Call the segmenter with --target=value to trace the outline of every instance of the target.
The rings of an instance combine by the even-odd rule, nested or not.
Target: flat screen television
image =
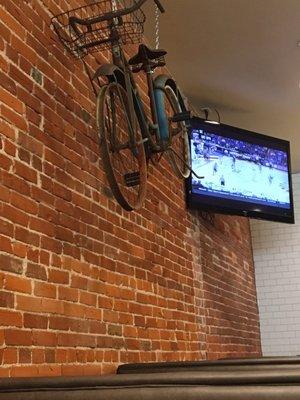
[[[223,124],[219,125],[212,125],[199,118],[193,118],[190,127],[190,140],[192,168],[202,179],[197,178],[193,173],[187,180],[187,204],[189,208],[228,214],[237,215],[289,223],[294,223],[294,216],[291,175],[290,152],[289,142],[279,139]]]

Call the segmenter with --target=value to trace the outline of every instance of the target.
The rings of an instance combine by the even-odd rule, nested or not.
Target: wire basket
[[[105,16],[105,14],[118,10],[123,10],[131,7],[136,4],[137,0],[103,0],[62,13],[52,18],[52,25],[64,46],[75,58],[82,58],[88,54],[104,50],[110,48],[112,42],[110,25],[113,21],[108,19],[104,21],[94,23],[88,26],[77,24],[77,33],[70,24],[70,18],[75,17],[88,21],[99,16]],[[145,15],[140,8],[132,13],[122,16],[122,23],[116,21],[115,25],[118,36],[119,43],[124,44],[128,43],[132,44],[141,42],[144,29]]]

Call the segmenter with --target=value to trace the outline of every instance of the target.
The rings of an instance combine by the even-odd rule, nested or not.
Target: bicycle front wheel
[[[146,156],[141,131],[135,114],[130,118],[130,110],[128,98],[126,92],[120,84],[116,83],[110,83],[102,88],[97,99],[97,122],[99,130],[100,148],[103,164],[107,179],[114,197],[123,208],[128,211],[137,210],[141,208],[146,194],[147,172]]]
[[[190,174],[190,150],[188,134],[185,122],[173,122],[172,119],[175,114],[182,112],[182,109],[177,96],[171,86],[167,85],[163,88],[164,94],[164,107],[167,120],[168,120],[169,148],[167,152],[169,160],[175,174],[180,178],[187,178]]]

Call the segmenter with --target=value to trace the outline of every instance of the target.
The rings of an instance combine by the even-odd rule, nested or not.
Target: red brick
[[[62,374],[62,369],[60,365],[38,365],[38,375],[42,377],[57,376],[63,375]]]
[[[6,173],[8,172],[3,171],[3,182],[2,180],[3,185],[7,187],[12,189],[17,192],[25,195],[29,195],[30,193],[30,187],[28,183],[23,179],[18,177],[14,174]]]
[[[51,206],[52,205],[54,205],[54,197],[50,194],[48,192],[36,187],[32,187],[31,190],[32,199],[36,200],[38,202],[43,202]]]
[[[0,96],[2,101],[10,108],[14,110],[18,113],[21,114],[24,112],[24,104],[14,96],[8,92],[0,88]]]
[[[27,365],[29,366],[12,366],[11,369],[11,377],[29,377],[27,376],[33,377],[38,376],[38,370],[37,366],[31,365]]]
[[[65,302],[63,305],[63,311],[64,315],[69,316],[75,317],[77,318],[81,318],[85,316],[85,310],[84,306],[78,304]]]
[[[3,86],[5,89],[13,94],[16,94],[16,85],[13,79],[12,79],[6,74],[0,71],[0,76],[2,88]]]
[[[40,238],[38,234],[31,232],[27,229],[22,227],[18,227],[18,225],[15,229],[15,239],[21,242],[26,243],[30,245],[38,247],[39,246]]]
[[[1,325],[6,326],[12,326],[21,327],[22,325],[22,317],[21,313],[13,312],[0,309],[0,317]]]
[[[32,332],[30,331],[24,330],[6,329],[4,333],[5,335],[5,343],[8,345],[26,346],[30,346],[32,343]]]
[[[7,347],[3,349],[3,364],[16,364],[18,359],[18,350],[15,348],[14,348]]]
[[[68,284],[69,282],[69,273],[65,271],[55,270],[56,269],[52,269],[48,271],[48,281],[50,282],[64,284]]]
[[[51,329],[63,331],[68,331],[70,328],[70,319],[65,317],[54,316],[49,319],[49,328]]]
[[[3,56],[0,56],[0,67],[1,71],[6,72],[7,74],[9,64],[8,63],[6,59],[5,60]]]
[[[71,365],[65,364],[67,365],[62,365],[62,375],[65,376],[83,376],[84,372],[84,366],[82,365]]]
[[[27,259],[30,261],[37,263],[39,262],[40,250],[29,247],[27,250]]]
[[[34,293],[36,296],[43,297],[52,298],[56,298],[56,294],[57,290],[55,285],[36,281],[34,284]]]
[[[16,161],[15,164],[15,171],[17,175],[23,178],[27,181],[34,183],[37,183],[37,172],[33,169],[20,162]]]
[[[87,288],[88,280],[85,278],[78,276],[72,276],[71,281],[71,287],[73,287],[86,290]]]
[[[10,69],[9,74],[12,79],[17,82],[23,87],[30,92],[32,91],[33,87],[33,83],[29,76],[25,74],[19,69],[14,66],[14,65],[10,64]],[[12,46],[13,48],[17,48],[17,44],[19,48],[23,47],[23,43],[15,37],[13,36]],[[23,55],[27,49],[31,50],[27,47],[25,51],[24,50]],[[32,54],[34,54],[33,51]]]
[[[11,36],[10,30],[4,25],[1,22],[0,25],[0,33],[2,37],[6,42],[10,42]]]
[[[109,298],[104,298],[106,297],[99,296],[98,301],[98,306],[101,308],[108,309],[112,309],[113,307],[113,299]]]
[[[37,126],[38,127],[40,126],[42,119],[41,115],[35,111],[30,108],[31,107],[26,107],[26,111],[25,116],[26,114],[26,121],[27,119],[28,123],[31,123]]]
[[[1,235],[0,238],[0,251],[3,251],[7,253],[12,253],[12,243],[10,238]]]
[[[7,271],[15,273],[20,274],[23,272],[23,262],[13,257],[8,255],[0,254],[0,264],[1,270]]]
[[[10,200],[10,190],[7,188],[3,186],[1,186],[0,195],[0,200],[5,202],[9,202]],[[1,224],[4,224],[5,222],[1,217],[1,221],[0,219]]]
[[[12,124],[17,128],[21,130],[26,130],[27,128],[27,122],[25,118],[2,104],[0,108],[0,110],[2,117],[3,118],[8,122]]]
[[[85,319],[71,318],[70,321],[70,330],[75,332],[79,332],[88,333],[89,331],[89,325],[90,321],[88,321]]]
[[[38,312],[45,311],[42,307],[42,299],[40,298],[36,298],[28,296],[17,295],[16,300],[16,309],[26,311]]]
[[[60,254],[62,251],[62,246],[61,242],[51,238],[43,236],[41,239],[41,245],[43,249],[54,253]]]
[[[2,368],[0,371],[0,376],[3,377],[8,377],[10,376],[10,372],[9,368]]]
[[[0,154],[0,168],[4,169],[8,171],[10,170],[13,164],[12,160],[10,158],[3,154]]]
[[[96,347],[96,338],[95,336],[80,334],[59,333],[58,336],[58,344],[59,346],[76,347]]]
[[[29,349],[24,348],[20,348],[19,351],[19,363],[22,364],[30,364],[31,362],[31,350]]]
[[[5,284],[4,286],[6,290],[9,290],[15,292],[31,293],[31,280],[21,277],[9,275],[7,275],[5,280]]]
[[[96,321],[90,321],[90,332],[92,333],[101,334],[105,334],[107,330],[106,328],[106,324],[104,322]]]
[[[4,149],[6,153],[7,154],[11,156],[15,157],[16,153],[16,150],[17,146],[13,143],[7,139],[6,139],[4,143]]]
[[[18,36],[22,38],[24,37],[26,31],[22,25],[6,10],[5,9],[1,9],[0,11],[1,21],[11,30]]]
[[[17,64],[19,61],[19,55],[17,51],[11,46],[8,43],[6,46],[6,54],[10,61],[11,61],[15,64]],[[8,67],[8,71],[9,73],[9,69]],[[10,68],[10,65],[9,66]]]
[[[30,93],[23,88],[19,86],[17,88],[17,96],[19,100],[34,110],[38,112],[41,112],[41,102],[35,97]],[[35,143],[36,143],[33,139],[26,135],[22,132],[20,132],[19,135],[19,144],[20,144],[25,147],[29,150],[31,150],[36,154],[40,154],[40,148],[41,144],[38,144],[39,149],[38,153],[35,152],[36,148],[35,147]],[[30,143],[34,144],[33,148],[31,147]],[[24,138],[27,138],[27,140],[23,141]],[[29,145],[30,147],[27,146]]]
[[[57,337],[56,333],[49,332],[45,331],[38,331],[34,330],[32,335],[33,341],[33,345],[38,346],[53,347],[57,345]]]
[[[80,292],[80,297],[79,299],[80,303],[87,304],[85,305],[93,306],[95,307],[97,303],[97,296],[94,294],[89,293],[85,292]]]
[[[44,316],[36,314],[24,313],[24,327],[27,328],[43,329],[47,329],[48,323],[48,318]]]
[[[79,289],[75,289],[66,287],[59,287],[58,290],[58,298],[62,300],[65,300],[74,302],[78,302],[79,295],[78,290]]]
[[[68,189],[60,184],[54,183],[53,188],[53,194],[54,194],[59,197],[69,202],[70,201],[71,201],[72,196],[72,192]]]
[[[28,263],[27,266],[26,272],[26,276],[32,278],[42,280],[47,280],[47,275],[46,268],[43,266],[36,264],[32,263]]]
[[[56,359],[58,363],[66,363],[67,361],[67,350],[58,348],[56,350]]]
[[[107,328],[107,333],[112,336],[122,336],[122,327],[121,325],[117,325],[109,324]]]
[[[47,312],[53,314],[61,314],[63,311],[63,304],[57,300],[44,298],[42,300],[42,308],[44,312]]]
[[[21,258],[25,258],[27,254],[27,246],[25,244],[19,243],[14,243],[13,246],[13,254],[18,257]]]
[[[32,214],[37,214],[38,208],[38,207],[37,203],[27,197],[26,197],[15,192],[12,192],[11,197],[11,204],[17,208],[27,212],[27,213]]]
[[[32,363],[35,364],[41,364],[45,363],[45,351],[46,350],[42,349],[33,348],[32,351]]]
[[[74,235],[72,231],[73,230],[66,229],[59,226],[56,226],[55,229],[55,238],[59,240],[68,242],[72,243],[74,240]]]

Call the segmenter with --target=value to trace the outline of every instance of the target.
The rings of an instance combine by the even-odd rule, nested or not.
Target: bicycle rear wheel
[[[102,88],[97,99],[97,122],[99,130],[100,140],[100,147],[104,168],[110,187],[115,198],[122,207],[128,211],[137,210],[141,208],[146,194],[147,172],[147,168],[145,152],[141,131],[135,113],[130,122],[129,114],[130,116],[128,98],[126,92],[119,83],[110,83]]]
[[[169,147],[167,151],[168,158],[174,172],[179,178],[187,178],[190,174],[190,149],[187,128],[185,122],[173,122],[172,119],[175,114],[182,112],[182,109],[177,96],[171,86],[167,85],[163,88],[164,94],[164,106],[166,117],[168,121],[169,139]]]

